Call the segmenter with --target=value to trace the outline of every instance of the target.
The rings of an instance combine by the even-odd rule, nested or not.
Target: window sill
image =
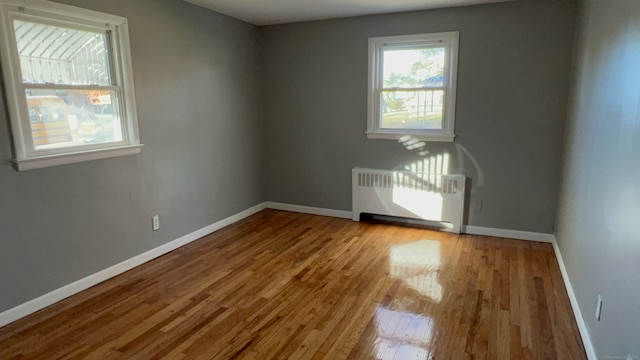
[[[15,160],[13,161],[16,166],[18,171],[24,171],[69,164],[122,156],[135,155],[141,153],[142,145],[131,145],[113,148],[87,151],[47,156],[35,157],[27,159]]]
[[[418,133],[414,133],[380,132],[367,132],[367,139],[382,139],[399,140],[402,138],[409,137],[417,139],[422,141],[443,142],[453,142],[455,138],[455,134],[436,134]]]

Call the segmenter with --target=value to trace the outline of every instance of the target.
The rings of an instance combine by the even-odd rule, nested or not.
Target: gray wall
[[[141,155],[103,160],[18,173],[5,161],[0,166],[0,311],[5,310],[255,205],[265,200],[260,179],[261,124],[260,119],[258,29],[252,26],[177,0],[65,0],[64,3],[129,17],[129,22],[141,138],[145,146]],[[0,159],[11,159],[10,139],[5,115],[0,116]],[[162,227],[158,232],[151,232],[152,214],[160,214]]]
[[[636,358],[640,357],[640,285],[638,278],[640,250],[640,104],[640,4],[637,0],[588,0],[581,3],[575,76],[566,141],[567,148],[560,201],[557,240],[598,356],[603,359],[631,354]],[[597,322],[594,315],[598,294],[602,294],[604,300],[601,321]]]
[[[468,213],[468,225],[552,233],[559,185],[560,164],[575,21],[575,2],[565,0],[525,0],[517,2],[428,11],[312,22],[264,27],[262,34],[265,120],[267,128],[264,158],[268,200],[272,201],[344,210],[351,210],[351,169],[356,166],[389,169],[402,169],[414,163],[422,163],[443,154],[450,155],[450,172],[466,174],[472,181],[471,200],[484,199],[484,211]],[[366,140],[367,92],[367,37],[385,36],[460,30],[460,49],[455,143],[430,143],[426,157],[408,150],[394,140]]]

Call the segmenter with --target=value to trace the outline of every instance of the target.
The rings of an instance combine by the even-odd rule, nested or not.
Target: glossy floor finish
[[[382,224],[355,223],[349,220],[267,210],[262,212],[8,326],[0,329],[0,359],[346,359],[423,360],[432,359],[586,359],[551,245],[487,237],[451,234]]]

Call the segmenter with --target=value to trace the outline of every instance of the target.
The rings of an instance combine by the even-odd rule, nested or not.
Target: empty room
[[[0,359],[368,359],[393,360],[496,359],[640,359],[640,0],[0,0],[0,64],[1,70],[0,161]]]

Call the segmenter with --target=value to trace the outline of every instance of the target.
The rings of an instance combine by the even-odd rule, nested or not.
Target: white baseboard
[[[352,211],[346,211],[329,209],[313,207],[289,204],[273,202],[266,202],[266,207],[270,209],[287,211],[303,213],[324,216],[334,217],[339,218],[352,219]]]
[[[552,242],[554,250],[562,276],[570,301],[573,311],[587,356],[588,360],[597,360],[597,358],[594,347],[592,342],[583,316],[567,271],[555,236],[554,235]]]
[[[538,242],[553,243],[555,237],[551,234],[512,230],[492,228],[464,225],[462,228],[462,232],[467,234],[489,236],[508,238]]]
[[[194,241],[203,237],[220,229],[254,214],[266,208],[266,203],[262,203],[248,209],[188,234],[170,242],[129,259],[67,285],[20,305],[0,313],[0,327],[4,326],[62,300],[109,279]]]
[[[549,234],[523,231],[502,229],[463,225],[462,232],[468,234],[490,236],[532,241],[549,243],[553,243],[553,235]],[[352,211],[346,211],[297,205],[274,202],[266,202],[266,208],[277,210],[296,212],[317,215],[348,219],[352,219]]]

